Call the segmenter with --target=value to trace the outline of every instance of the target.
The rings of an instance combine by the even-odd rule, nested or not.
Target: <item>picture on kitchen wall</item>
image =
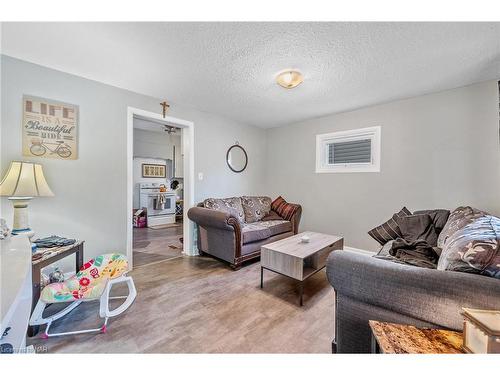
[[[142,164],[142,177],[145,178],[166,178],[166,165],[158,164]]]
[[[29,96],[24,95],[23,98],[23,117],[22,130],[23,156],[74,160],[78,158],[78,115],[79,109],[77,105],[68,104],[52,100]]]

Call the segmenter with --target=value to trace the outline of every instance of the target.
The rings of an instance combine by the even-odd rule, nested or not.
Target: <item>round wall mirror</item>
[[[248,159],[247,154],[243,147],[237,144],[235,144],[228,149],[226,156],[226,161],[229,167],[233,172],[238,173],[242,172],[246,167],[248,163]]]

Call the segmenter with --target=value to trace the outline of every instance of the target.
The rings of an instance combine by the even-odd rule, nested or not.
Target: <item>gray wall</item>
[[[77,104],[80,110],[79,160],[71,161],[36,158],[43,165],[47,180],[56,197],[34,199],[30,206],[31,223],[38,236],[57,234],[86,240],[86,257],[109,251],[125,252],[127,219],[126,204],[126,139],[127,105],[160,113],[160,99],[142,95],[8,57],[2,55],[1,88],[2,92],[1,143],[1,173],[3,177],[11,160],[28,159],[21,155],[22,94],[27,94]],[[265,170],[265,130],[240,124],[224,118],[171,103],[169,115],[195,122],[195,173],[204,172],[204,181],[195,180],[195,199],[200,200],[209,196],[227,196],[245,194],[260,194],[264,187],[261,180]],[[240,174],[233,174],[225,164],[226,149],[238,140],[247,150],[250,158],[248,170]],[[12,209],[6,198],[2,198],[2,208],[1,217],[6,217],[10,226],[12,222]]]
[[[266,131],[173,103],[169,115],[195,122],[195,173],[204,172],[204,181],[195,180],[195,197],[197,201],[209,196],[225,196],[245,194],[267,194],[273,197],[280,194],[290,201],[300,202],[304,207],[302,228],[345,235],[347,245],[367,249],[376,249],[376,244],[365,233],[405,205],[411,210],[436,207],[454,208],[461,204],[468,204],[500,214],[500,154],[498,142],[498,96],[496,82],[487,82],[467,87],[320,118]],[[47,178],[56,195],[52,198],[33,199],[30,212],[32,225],[39,235],[58,234],[82,238],[87,241],[88,255],[114,250],[125,251],[126,207],[126,106],[159,112],[159,99],[146,96],[3,56],[1,81],[2,99],[1,170],[2,176],[11,160],[21,159],[21,100],[23,93],[78,104],[80,108],[79,159],[75,161],[36,159],[44,165]],[[382,156],[381,173],[315,174],[315,134],[375,125],[382,126]],[[238,140],[247,150],[249,157],[248,169],[244,173],[234,174],[225,166],[225,150]],[[6,199],[2,198],[2,215],[11,223],[12,211]]]
[[[389,218],[405,204],[410,210],[433,208],[454,208],[463,204],[474,206],[500,215],[500,159],[498,105],[498,90],[496,82],[492,81],[470,86],[315,119],[268,131],[268,158],[267,185],[271,187],[270,193],[281,194],[289,201],[300,202],[303,206],[303,219],[301,228],[345,236],[346,245],[374,251],[378,244],[366,234],[368,230]],[[381,173],[315,174],[315,136],[322,133],[366,127],[381,125]]]

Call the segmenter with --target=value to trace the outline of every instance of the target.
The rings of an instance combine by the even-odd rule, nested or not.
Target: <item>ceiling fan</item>
[[[177,128],[169,125],[163,124],[164,129],[163,130],[169,134],[176,133]]]

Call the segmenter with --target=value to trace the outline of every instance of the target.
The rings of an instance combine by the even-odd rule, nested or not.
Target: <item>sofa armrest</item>
[[[294,233],[295,234],[297,234],[299,231],[299,226],[301,218],[302,210],[302,209],[301,205],[297,205],[298,207],[291,220],[292,225]]]
[[[500,280],[484,276],[458,272],[422,268],[392,262],[348,251],[336,251],[331,253],[327,261],[327,277],[337,293],[365,303],[373,305],[434,324],[454,329],[461,330],[462,319],[460,315],[461,307],[468,307],[488,309],[500,309]]]
[[[211,227],[230,231],[241,230],[240,224],[237,218],[225,212],[199,207],[193,207],[188,210],[188,218],[197,224],[203,227]]]

